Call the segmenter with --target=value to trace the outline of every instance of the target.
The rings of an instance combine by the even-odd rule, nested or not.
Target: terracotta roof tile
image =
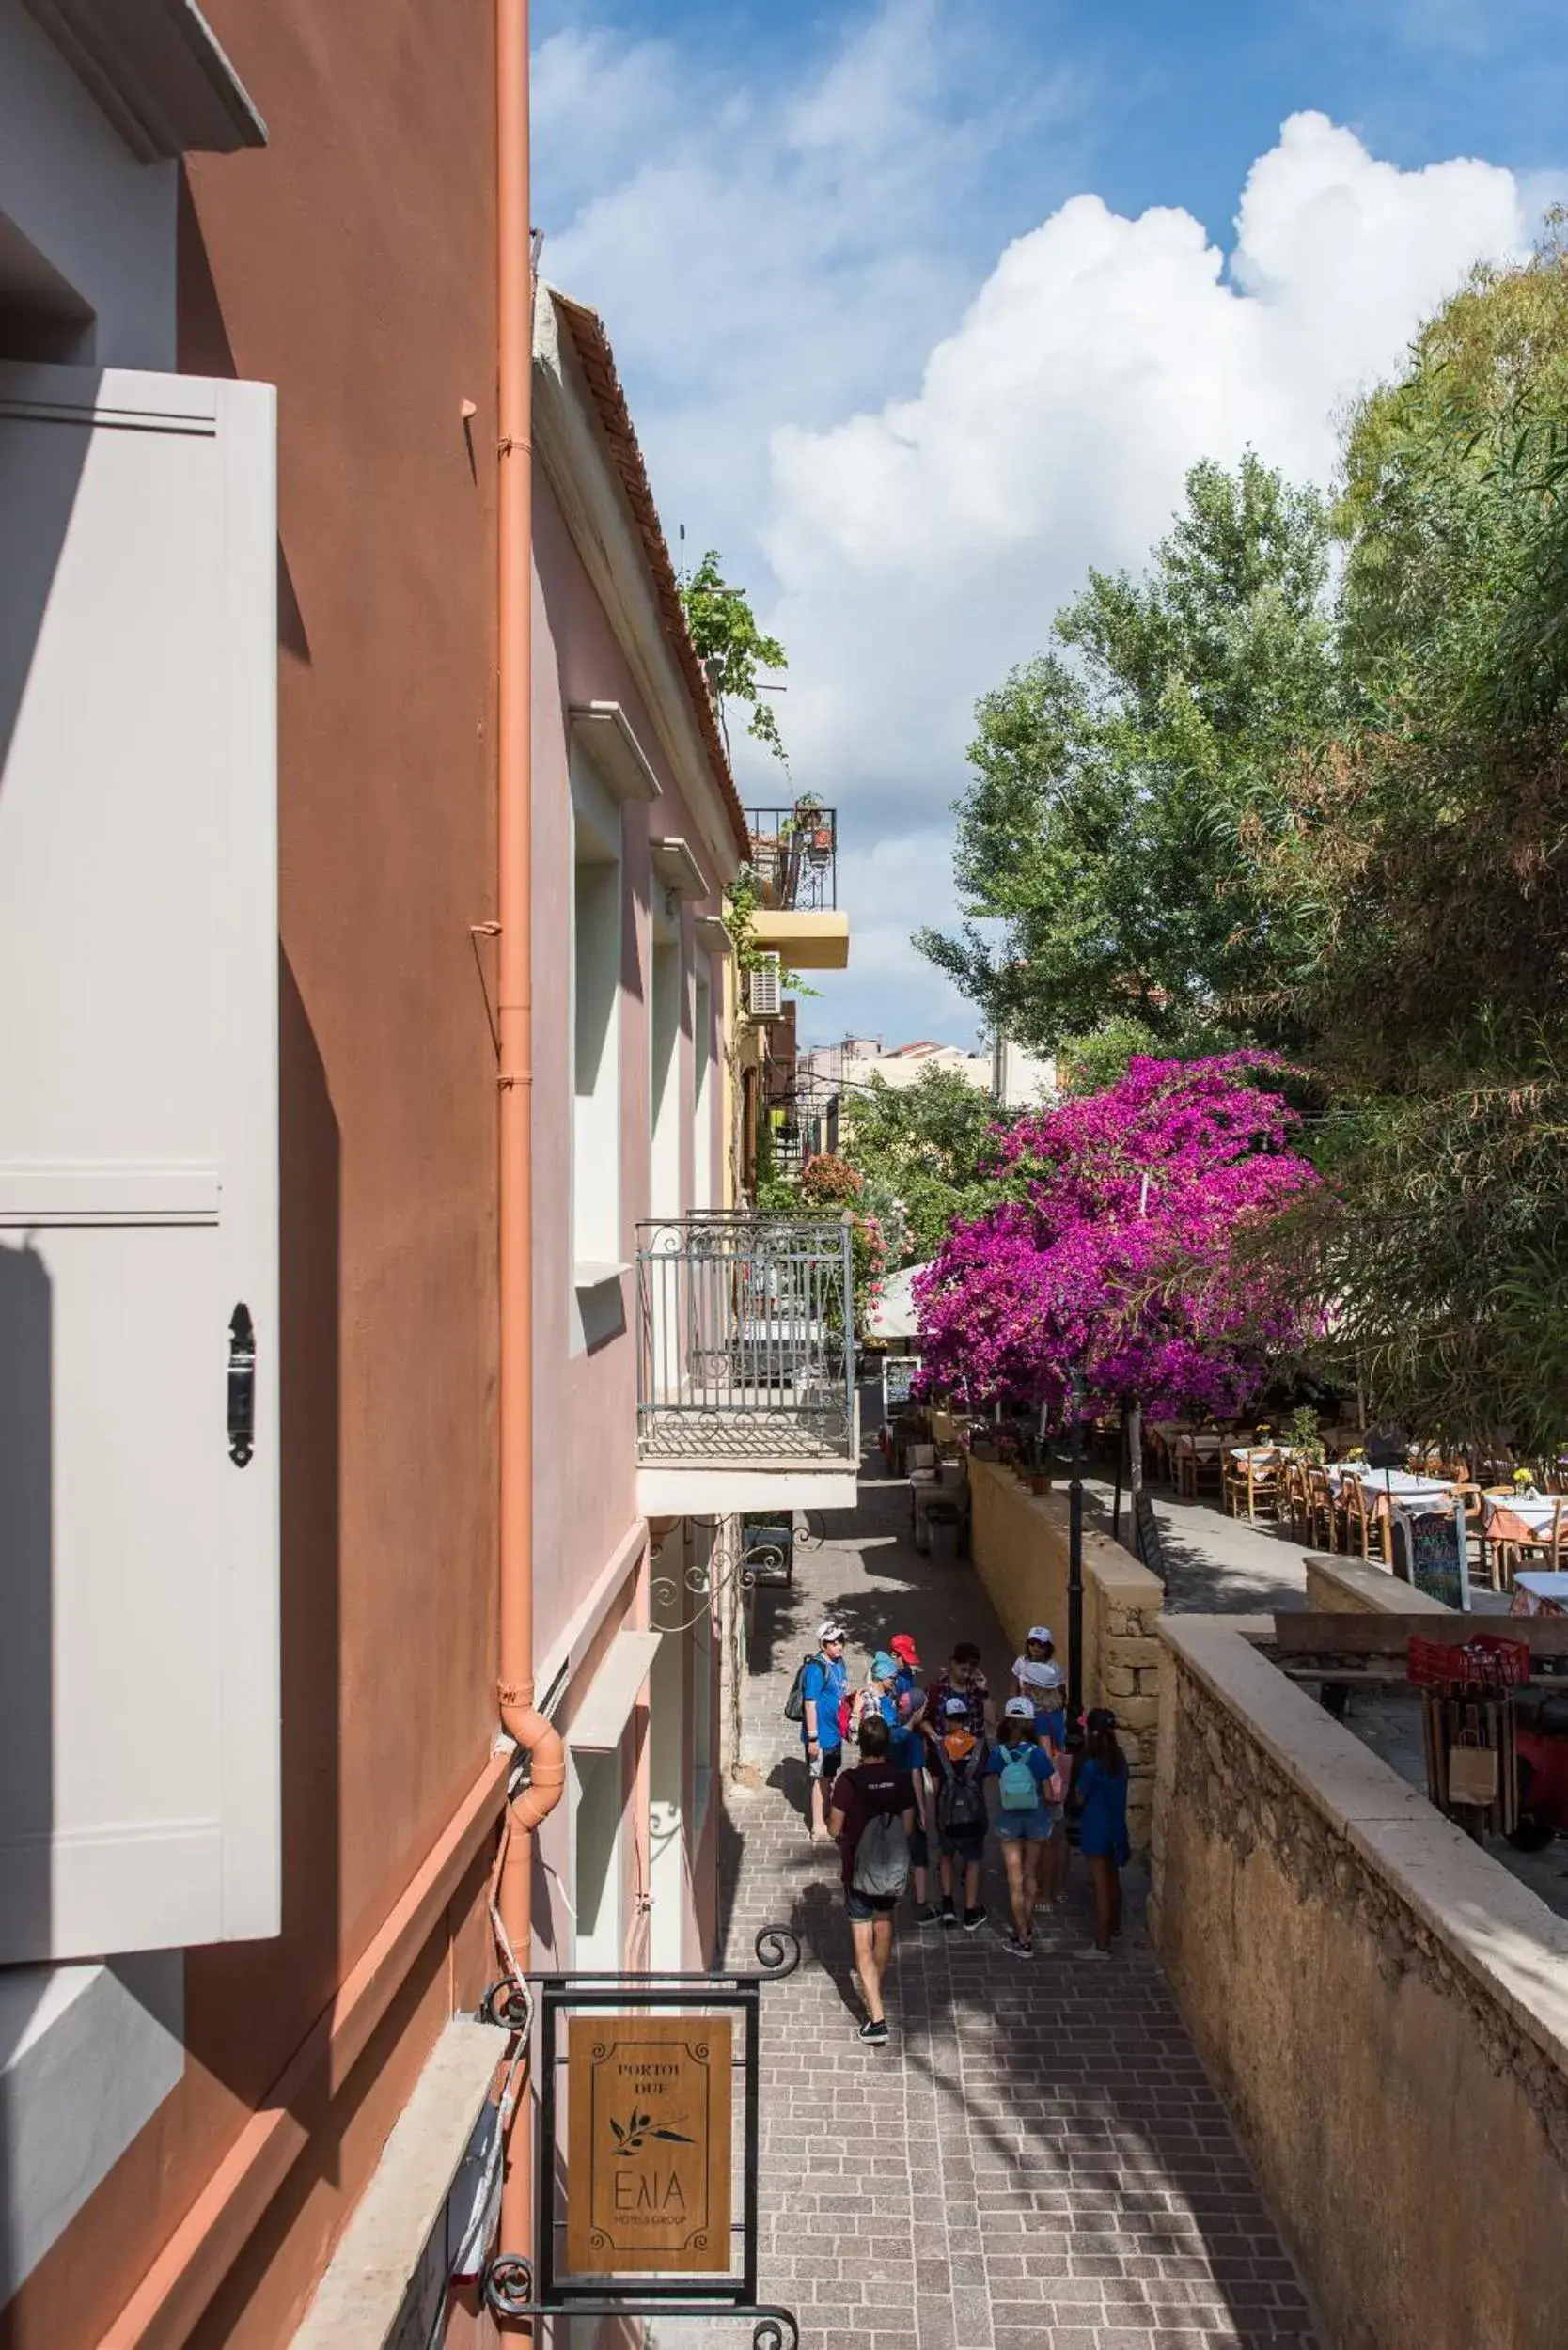
[[[603,322],[596,313],[552,288],[552,297],[568,328],[645,552],[670,648],[685,679],[696,720],[706,748],[714,783],[728,813],[742,860],[750,856],[750,834],[730,770],[703,670],[687,628],[675,572],[655,505],[643,458]]]

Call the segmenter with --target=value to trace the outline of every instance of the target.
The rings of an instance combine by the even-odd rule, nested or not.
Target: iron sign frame
[[[484,2268],[483,2296],[494,2316],[515,2320],[563,2317],[709,2317],[724,2314],[753,2321],[753,2350],[798,2350],[799,2328],[792,2310],[758,2302],[760,2095],[760,2031],[762,1987],[793,1974],[803,1958],[799,1937],[785,1926],[768,1926],[755,1936],[758,1969],[705,1973],[537,1973],[523,1979],[536,1989],[540,2043],[536,2163],[535,2258],[497,2250]],[[600,2279],[579,2282],[557,2273],[557,2190],[556,2169],[558,2073],[565,2061],[560,2019],[584,2011],[677,2007],[689,2002],[709,2010],[739,2012],[745,2017],[744,2054],[738,2068],[744,2074],[744,2144],[741,2217],[730,2228],[740,2235],[739,2263],[710,2284],[694,2278],[636,2283],[622,2294]],[[486,2012],[494,2021],[523,2029],[528,2012],[512,1985],[503,1982],[487,1996]]]

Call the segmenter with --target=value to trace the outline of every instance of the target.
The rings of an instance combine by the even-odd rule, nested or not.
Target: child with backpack
[[[879,1712],[866,1712],[857,1729],[860,1764],[840,1774],[832,1787],[829,1825],[840,1846],[846,1910],[850,1920],[856,1973],[868,2013],[858,2035],[867,2044],[885,2045],[889,2037],[881,1987],[892,1953],[895,1909],[910,1880],[910,1844],[915,1826],[915,1786],[911,1771],[897,1766],[890,1758],[891,1731]]]
[[[1120,1932],[1121,1904],[1120,1872],[1130,1856],[1126,1820],[1129,1770],[1116,1735],[1117,1718],[1110,1709],[1095,1708],[1087,1716],[1085,1751],[1076,1775],[1081,1796],[1080,1847],[1090,1867],[1093,1897],[1095,1953],[1108,1957],[1112,1939]]]
[[[839,1772],[842,1747],[840,1708],[848,1690],[848,1673],[844,1659],[847,1637],[843,1626],[830,1618],[819,1626],[816,1651],[802,1661],[785,1700],[785,1718],[800,1725],[803,1754],[808,1776],[808,1822],[811,1843],[827,1841],[824,1791],[831,1787]]]
[[[1056,1762],[1036,1738],[1034,1705],[1029,1698],[1018,1694],[1007,1701],[998,1745],[988,1759],[988,1773],[998,1779],[998,1805],[995,1824],[1006,1869],[1012,1921],[1006,1937],[1008,1949],[1021,1957],[1032,1955],[1032,1916],[1039,1890],[1040,1869],[1053,1830],[1052,1808],[1058,1807],[1064,1793]]]
[[[984,1787],[987,1753],[985,1742],[970,1727],[972,1699],[955,1693],[944,1700],[942,1717],[932,1738],[928,1775],[934,1796],[934,1815],[939,1840],[942,1901],[941,1922],[945,1929],[960,1924],[972,1934],[985,1921],[986,1912],[980,1900],[980,1879],[987,1821]],[[955,1869],[962,1872],[964,1904],[961,1921],[955,1900]]]

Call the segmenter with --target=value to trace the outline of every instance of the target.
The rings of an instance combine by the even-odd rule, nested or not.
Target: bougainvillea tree
[[[1235,1054],[1192,1062],[1135,1058],[1115,1087],[1024,1119],[997,1137],[993,1166],[1006,1195],[985,1214],[958,1226],[915,1287],[926,1390],[959,1395],[974,1406],[1029,1404],[1059,1424],[1074,1372],[1082,1380],[1089,1410],[1109,1408],[1136,1396],[1145,1408],[1182,1416],[1239,1412],[1280,1355],[1298,1349],[1309,1335],[1285,1280],[1237,1240],[1316,1180],[1308,1162],[1289,1147],[1295,1113],[1264,1081],[1278,1065],[1267,1055]]]

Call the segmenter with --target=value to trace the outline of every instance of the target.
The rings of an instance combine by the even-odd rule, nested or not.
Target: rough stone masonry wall
[[[1562,2350],[1568,2332],[1561,2255],[1568,2225],[1568,1928],[1254,1651],[1234,1620],[1169,1619],[1154,1838],[1154,1931],[1176,1998],[1278,2218],[1335,2350]]]
[[[1087,1705],[1108,1704],[1116,1711],[1130,1767],[1129,1832],[1136,1850],[1147,1846],[1152,1822],[1158,1731],[1161,1648],[1156,1635],[1164,1599],[1161,1582],[1107,1536],[1087,1525],[1084,1531],[1084,1698]],[[970,1461],[974,1563],[1016,1653],[1030,1623],[1047,1622],[1055,1633],[1058,1655],[1066,1658],[1069,1505],[1064,1492],[1034,1496],[1011,1470],[993,1462]]]

